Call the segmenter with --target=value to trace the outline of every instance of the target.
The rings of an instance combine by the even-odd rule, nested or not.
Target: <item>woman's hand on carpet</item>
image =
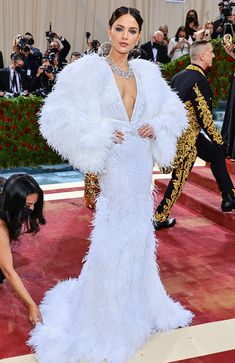
[[[29,306],[29,321],[34,325],[36,325],[38,322],[43,323],[43,321],[41,313],[39,309],[36,304],[33,304]]]

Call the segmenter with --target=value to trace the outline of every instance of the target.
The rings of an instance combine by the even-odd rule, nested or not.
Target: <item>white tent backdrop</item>
[[[49,28],[50,20],[52,23],[52,27],[54,31],[68,39],[71,45],[71,51],[84,51],[86,47],[85,32],[90,31],[92,39],[97,39],[102,42],[107,40],[106,30],[109,19],[113,10],[122,5],[135,7],[139,9],[144,19],[144,25],[142,37],[142,42],[147,41],[152,33],[162,24],[167,24],[169,27],[169,33],[170,37],[174,36],[176,31],[179,26],[184,24],[186,14],[188,10],[195,9],[198,14],[200,24],[204,24],[207,20],[213,20],[218,17],[218,0],[187,0],[181,3],[169,2],[165,0],[61,0],[0,0],[0,49],[3,53],[5,66],[9,64],[9,56],[12,51],[12,43],[13,37],[17,34],[23,34],[28,31],[34,35],[35,44],[40,50],[45,51],[47,43],[46,42],[45,33]]]

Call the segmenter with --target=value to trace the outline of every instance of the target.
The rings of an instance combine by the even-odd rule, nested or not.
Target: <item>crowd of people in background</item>
[[[47,50],[43,53],[39,49],[35,47],[33,35],[27,31],[24,35],[19,34],[14,37],[11,58],[11,63],[9,67],[3,68],[3,59],[1,51],[0,53],[0,97],[15,97],[19,95],[26,95],[33,93],[39,96],[46,96],[52,89],[55,83],[57,74],[61,71],[68,62],[67,57],[70,51],[71,46],[68,40],[54,32],[50,31],[47,35],[48,45]],[[169,31],[166,24],[161,25],[153,34],[150,40],[142,45],[138,45],[130,54],[130,58],[142,58],[160,64],[164,64],[177,59],[189,53],[190,47],[194,41],[205,39],[208,40],[223,36],[226,31],[225,27],[229,22],[231,31],[235,33],[235,15],[226,17],[226,23],[223,17],[222,7],[219,7],[220,13],[219,19],[215,21],[207,21],[203,27],[199,24],[197,12],[193,9],[187,12],[184,25],[180,25],[176,31],[175,36],[170,39],[168,35]],[[85,54],[90,54],[94,52],[102,54],[101,43],[97,40],[89,41],[90,33],[87,32],[87,50],[84,52],[73,51],[70,56],[69,63],[81,58]]]
[[[43,54],[39,49],[34,46],[34,39],[32,34],[27,31],[24,35],[20,34],[16,35],[13,40],[12,52],[10,56],[11,60],[10,66],[5,68],[0,68],[0,96],[13,97],[20,95],[27,95],[33,92],[37,95],[42,96],[46,96],[51,91],[56,79],[57,73],[62,70],[67,63],[67,57],[71,47],[69,42],[64,38],[51,31],[48,40],[48,48]],[[71,55],[71,62],[80,57],[80,53],[74,51]]]

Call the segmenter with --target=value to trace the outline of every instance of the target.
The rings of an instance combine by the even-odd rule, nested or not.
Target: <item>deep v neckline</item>
[[[131,123],[133,119],[133,117],[135,113],[137,103],[139,94],[139,90],[138,81],[134,70],[133,70],[135,82],[136,84],[136,96],[134,104],[132,111],[131,116],[129,117],[125,104],[120,92],[117,82],[113,73],[112,70],[107,62],[106,60],[106,62],[107,66],[111,74],[112,80],[114,84],[114,88],[118,97],[124,112],[129,123]]]

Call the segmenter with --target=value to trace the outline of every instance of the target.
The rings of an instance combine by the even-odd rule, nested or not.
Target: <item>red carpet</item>
[[[214,354],[207,356],[199,357],[191,359],[176,361],[173,363],[234,363],[235,361],[235,350],[231,350],[226,352]]]
[[[225,228],[191,210],[179,203],[174,209],[173,213],[177,220],[177,225],[173,229],[159,231],[158,260],[161,272],[161,277],[168,292],[172,297],[180,301],[195,313],[193,324],[197,324],[233,318],[235,317],[235,236],[233,228]],[[16,244],[14,248],[14,255],[15,265],[27,288],[37,303],[41,300],[45,291],[55,284],[57,280],[79,275],[82,264],[82,260],[88,249],[88,238],[92,214],[88,209],[84,208],[82,199],[71,199],[69,200],[46,202],[46,212],[47,224],[38,236],[24,236],[20,245]],[[29,348],[25,345],[31,325],[27,321],[27,310],[10,289],[5,282],[0,288],[0,359],[30,353]],[[180,362],[189,363],[209,362],[218,363],[232,363],[235,359],[235,352],[231,351],[219,355],[186,360]],[[235,225],[235,211],[229,215]],[[194,187],[191,182],[191,191],[194,195]],[[158,184],[165,185],[164,181],[159,180]],[[217,197],[215,192],[206,192],[212,194]]]

